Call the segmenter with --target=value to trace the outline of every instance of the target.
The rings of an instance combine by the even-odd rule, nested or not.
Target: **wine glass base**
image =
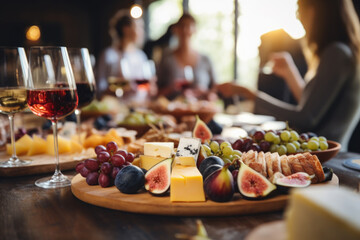
[[[14,160],[11,159],[5,162],[0,163],[0,168],[6,168],[19,167],[26,166],[30,164],[31,164],[32,161],[28,160],[22,160],[18,159]]]
[[[59,175],[55,175],[51,177],[47,177],[43,178],[40,179],[35,182],[35,185],[42,188],[49,189],[59,188],[66,187],[71,185],[71,181],[65,176],[61,174]]]

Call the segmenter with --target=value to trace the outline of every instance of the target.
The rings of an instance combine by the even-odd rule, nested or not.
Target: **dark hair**
[[[115,25],[115,29],[117,34],[120,39],[124,37],[124,30],[123,32],[124,27],[129,27],[133,24],[133,20],[131,16],[129,15],[125,15],[121,17],[120,17],[117,21]]]
[[[188,13],[184,13],[179,19],[177,23],[175,24],[179,24],[186,19],[188,19],[194,23],[195,24],[196,24],[196,20],[195,19],[192,15]]]
[[[359,21],[351,0],[298,0],[299,12],[300,8],[304,14],[308,7],[312,7],[316,15],[313,23],[312,24],[312,31],[306,34],[307,41],[309,46],[318,58],[322,52],[327,46],[333,42],[341,42],[349,45],[357,59],[359,62],[360,50],[360,32]]]

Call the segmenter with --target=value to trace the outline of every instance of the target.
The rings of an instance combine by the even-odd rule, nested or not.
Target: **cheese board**
[[[135,194],[123,194],[114,186],[106,188],[102,188],[99,186],[89,186],[81,175],[77,174],[72,180],[71,191],[78,199],[90,204],[106,208],[128,212],[136,213],[160,215],[181,216],[219,216],[242,215],[275,211],[284,210],[289,196],[287,195],[278,195],[260,200],[246,200],[242,198],[239,193],[235,194],[232,201],[221,203],[215,202],[208,200],[204,202],[170,202],[170,196],[156,197],[145,191]],[[334,174],[332,180],[321,184],[339,185],[339,178]]]
[[[28,165],[19,167],[5,168],[0,168],[0,177],[9,177],[29,175],[45,173],[52,173],[55,168],[55,157],[50,155],[42,154],[38,155],[30,156],[20,156],[21,160],[22,159],[30,160],[32,162]],[[74,169],[77,163],[83,160],[94,156],[94,151],[91,147],[81,153],[69,154],[59,154],[60,168],[62,170],[67,170]],[[9,156],[4,152],[0,152],[0,162],[4,162],[8,160]]]

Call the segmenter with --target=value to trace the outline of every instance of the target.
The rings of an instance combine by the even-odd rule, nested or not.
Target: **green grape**
[[[241,151],[237,150],[233,150],[233,154],[232,152],[233,156],[237,156],[239,159],[242,155]]]
[[[294,144],[297,150],[300,149],[300,142],[297,141],[293,141],[292,144]]]
[[[225,141],[220,144],[220,148],[222,151],[225,147],[230,146],[232,145],[228,142]]]
[[[222,148],[222,152],[223,156],[229,157],[231,154],[232,156],[233,150],[231,146],[226,146]],[[220,146],[221,148],[221,145]]]
[[[273,142],[275,143],[273,144],[280,144],[281,140],[280,141],[280,136],[276,135]]]
[[[299,139],[299,135],[296,131],[292,130],[291,132],[290,130],[291,138],[293,141],[298,141]]]
[[[289,131],[287,130],[285,130],[281,132],[280,137],[282,141],[286,141],[286,142],[290,140],[291,135]]]
[[[273,142],[276,136],[276,134],[272,132],[267,132],[264,137],[266,141],[271,142]]]
[[[207,145],[202,145],[202,147],[205,151],[208,156],[211,156],[212,154],[211,148]]]
[[[216,141],[212,141],[210,144],[210,149],[211,149],[213,153],[217,153],[218,152],[220,147],[219,148],[219,143]]]
[[[280,146],[277,144],[272,144],[270,147],[270,152],[272,152],[272,153],[277,151],[277,148]]]
[[[320,141],[319,144],[321,150],[325,150],[328,149],[328,143],[325,141]]]
[[[319,142],[314,140],[310,140],[308,143],[308,148],[311,150],[317,150],[319,147]]]
[[[313,137],[309,139],[310,140],[308,141],[313,140],[317,142],[319,142],[319,137]]]
[[[328,142],[327,141],[326,137],[322,136],[319,137],[319,142],[322,141]]]
[[[306,149],[308,149],[308,142],[304,142],[301,144],[301,148],[305,150]]]
[[[278,149],[277,147],[277,153],[278,151],[279,155],[283,155],[287,153],[287,149],[285,145],[279,145]]]
[[[294,144],[292,143],[287,143],[286,145],[287,153],[295,153],[296,152],[296,148]]]
[[[298,153],[300,153],[304,152],[304,149],[300,148],[299,149],[298,148],[296,152]]]
[[[232,161],[228,158],[222,158],[222,159],[224,163],[225,164],[230,163],[231,165]]]

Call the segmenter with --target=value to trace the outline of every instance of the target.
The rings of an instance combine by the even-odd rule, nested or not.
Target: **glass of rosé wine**
[[[77,122],[77,127],[78,139],[79,143],[82,143],[80,135],[81,131],[81,108],[82,108],[90,104],[93,100],[95,96],[95,79],[91,63],[90,56],[89,52],[87,48],[68,48],[68,52],[75,80],[78,96],[78,106],[75,111],[76,118]]]
[[[15,144],[14,121],[14,117],[15,113],[23,111],[27,108],[27,95],[25,86],[25,82],[28,76],[28,63],[24,49],[20,47],[7,47],[5,48],[0,48],[0,113],[8,115],[10,126],[11,148],[12,155],[9,160],[1,163],[0,167],[4,168],[13,167],[17,167],[29,164],[31,163],[31,161],[21,160],[17,157]]]
[[[36,181],[34,185],[44,188],[57,188],[71,186],[71,181],[61,173],[59,163],[57,128],[57,121],[72,113],[78,107],[78,98],[75,81],[70,61],[66,47],[31,47],[29,55],[29,77],[26,85],[27,91],[27,101],[29,109],[36,115],[51,120],[53,128],[54,144],[55,162],[56,166],[54,175],[49,178],[43,178]]]

